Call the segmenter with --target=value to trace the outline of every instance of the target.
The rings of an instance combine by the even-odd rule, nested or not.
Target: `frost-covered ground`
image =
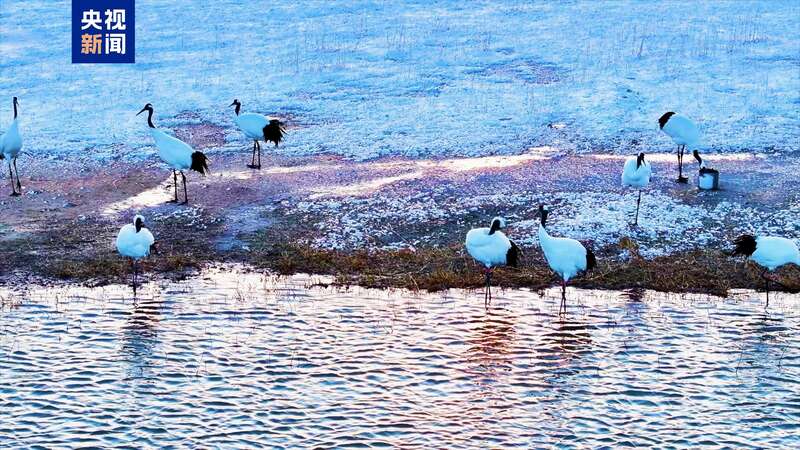
[[[168,128],[207,121],[226,127],[225,143],[208,152],[233,151],[243,141],[230,127],[232,112],[227,106],[235,96],[243,101],[245,110],[281,115],[296,126],[282,151],[285,155],[338,154],[360,160],[389,155],[416,157],[523,153],[529,146],[550,145],[566,152],[630,153],[638,149],[667,151],[672,145],[656,130],[656,119],[667,110],[680,111],[698,120],[704,135],[702,146],[709,151],[798,152],[800,131],[800,3],[792,1],[678,2],[464,2],[302,1],[278,2],[162,0],[137,2],[137,65],[70,65],[70,1],[47,0],[1,0],[0,11],[0,127],[8,124],[11,95],[20,96],[26,152],[53,157],[95,158],[142,157],[154,154],[142,117],[133,117],[146,101],[155,104],[157,123]]]
[[[800,181],[796,175],[800,166],[792,161],[778,162],[762,155],[730,154],[709,161],[722,170],[720,192],[700,191],[696,186],[676,184],[673,157],[669,154],[649,155],[656,173],[653,182],[644,192],[638,227],[631,226],[637,193],[620,186],[618,177],[623,158],[598,155],[523,158],[529,156],[474,158],[382,164],[397,167],[400,171],[344,187],[326,189],[296,203],[285,201],[281,212],[299,222],[312,224],[317,231],[308,242],[317,247],[339,249],[374,248],[416,248],[458,243],[469,228],[488,225],[492,216],[503,215],[509,220],[508,234],[524,248],[538,248],[536,207],[541,203],[551,210],[548,224],[552,234],[574,237],[591,243],[597,250],[608,249],[615,253],[622,238],[633,238],[642,256],[650,257],[703,248],[731,249],[731,240],[743,232],[800,238]],[[686,171],[695,183],[694,164]]]
[[[541,202],[551,209],[549,228],[552,234],[574,237],[589,243],[603,261],[627,260],[633,251],[645,257],[675,255],[676,264],[683,264],[686,250],[730,250],[732,240],[742,232],[773,234],[800,240],[800,163],[793,158],[746,154],[716,155],[708,161],[722,171],[720,192],[700,192],[694,185],[697,169],[691,164],[686,171],[692,181],[687,185],[675,183],[673,154],[649,154],[656,176],[643,197],[639,228],[630,227],[636,194],[620,186],[619,175],[624,157],[612,155],[560,155],[547,147],[522,155],[436,159],[387,158],[359,163],[333,156],[297,157],[265,155],[261,172],[244,168],[248,151],[214,156],[211,176],[188,175],[191,206],[168,204],[173,189],[169,173],[155,161],[119,161],[91,166],[71,161],[30,161],[22,175],[23,197],[0,197],[0,283],[18,271],[73,277],[101,277],[120,273],[122,261],[112,247],[118,227],[129,222],[135,213],[143,213],[163,252],[148,260],[161,272],[171,274],[182,267],[233,258],[263,266],[265,259],[280,270],[309,270],[303,265],[281,265],[287,247],[343,250],[335,253],[344,271],[360,270],[346,265],[352,250],[417,249],[424,256],[432,249],[449,248],[461,253],[464,236],[471,227],[486,226],[495,214],[508,218],[507,233],[523,247],[524,263],[534,264],[541,255],[536,237],[536,207]],[[178,128],[197,148],[216,133]],[[729,285],[752,288],[750,281],[731,279]],[[721,253],[712,251],[723,265]],[[441,266],[443,260],[428,260]]]
[[[510,234],[528,252],[537,252],[535,210],[540,202],[551,207],[550,232],[589,241],[602,258],[626,257],[634,246],[648,258],[704,248],[728,248],[733,237],[742,232],[776,234],[800,240],[800,7],[799,2],[340,2],[137,1],[137,65],[73,65],[69,63],[69,1],[0,0],[0,131],[10,121],[10,96],[19,96],[24,147],[20,163],[23,197],[0,199],[0,272],[58,258],[77,259],[79,265],[109,257],[113,235],[135,213],[143,213],[173,261],[258,254],[258,244],[307,244],[320,249],[386,249],[458,246],[469,228],[486,225],[493,215],[508,217]],[[172,194],[171,176],[157,157],[143,117],[134,115],[147,101],[155,105],[156,123],[210,156],[212,175],[189,174],[190,208],[166,204]],[[667,110],[680,111],[698,120],[703,132],[702,151],[722,174],[721,192],[699,192],[694,186],[696,163],[687,157],[688,186],[675,183],[674,145],[657,129],[656,119]],[[291,130],[281,147],[266,149],[261,172],[243,168],[251,145],[233,125],[232,98],[242,99],[244,110],[281,116]],[[657,174],[643,199],[639,228],[629,227],[636,194],[619,186],[623,155],[645,151]]]

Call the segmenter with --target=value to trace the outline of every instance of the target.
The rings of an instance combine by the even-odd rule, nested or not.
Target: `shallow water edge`
[[[128,286],[78,287],[31,287],[22,291],[0,290],[0,378],[9,381],[0,388],[0,446],[236,446],[256,448],[365,447],[528,448],[532,447],[615,448],[624,446],[773,448],[797,446],[799,403],[796,394],[800,377],[800,297],[777,293],[765,311],[762,295],[743,290],[728,298],[644,291],[628,293],[569,289],[567,314],[558,315],[559,291],[495,290],[495,301],[485,309],[480,291],[448,290],[433,294],[360,288],[322,288],[331,278],[307,276],[274,277],[226,266],[183,281],[147,283],[134,301]]]

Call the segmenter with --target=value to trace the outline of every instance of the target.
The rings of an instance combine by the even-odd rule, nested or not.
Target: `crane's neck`
[[[697,151],[696,150],[693,154],[694,158],[696,159],[698,163],[700,168],[704,168],[705,166],[703,159],[702,159]]]
[[[18,114],[17,107],[17,103],[15,102],[13,103],[14,119],[16,119]]]
[[[551,236],[548,233],[544,226],[545,225],[540,224],[539,227],[538,231],[538,235],[541,247],[544,249],[544,248],[548,247],[552,240]]]
[[[155,128],[155,127],[152,120],[153,113],[153,109],[148,109],[148,124],[150,128]]]
[[[240,103],[236,103],[235,106],[235,114],[238,116],[240,113],[241,104]]]

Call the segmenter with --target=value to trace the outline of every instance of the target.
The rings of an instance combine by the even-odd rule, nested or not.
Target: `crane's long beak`
[[[147,110],[146,106],[145,108],[144,108],[136,114],[137,116],[143,112]]]
[[[231,106],[235,106],[236,104],[236,102],[232,102],[229,106],[230,107]]]

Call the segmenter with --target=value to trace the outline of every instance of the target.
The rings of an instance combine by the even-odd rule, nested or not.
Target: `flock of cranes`
[[[593,251],[574,239],[550,236],[546,228],[548,212],[541,204],[538,211],[540,221],[538,236],[540,246],[550,269],[561,278],[561,311],[566,311],[566,286],[569,280],[582,272],[587,272],[596,266],[597,261]],[[507,223],[503,217],[495,217],[489,228],[484,227],[472,229],[467,233],[465,245],[469,255],[484,267],[486,284],[484,298],[486,306],[491,300],[491,275],[494,268],[500,266],[518,267],[520,255],[519,247],[501,231]],[[757,236],[746,234],[736,238],[733,256],[743,256],[763,267],[762,277],[765,281],[767,297],[765,306],[769,306],[769,273],[784,265],[793,263],[800,266],[800,252],[794,241],[783,237]],[[696,146],[699,142],[700,134],[697,125],[687,117],[668,111],[658,119],[659,128],[672,139],[677,146],[678,164],[678,183],[688,183],[688,178],[683,175],[683,157],[687,146]],[[633,225],[638,227],[638,218],[643,189],[649,185],[652,175],[652,170],[643,153],[625,159],[621,176],[621,185],[637,189],[638,193]],[[718,185],[719,171],[707,167],[696,148],[692,153],[698,164],[698,186],[702,189],[716,189]]]
[[[561,310],[566,310],[566,286],[570,279],[595,267],[597,262],[593,252],[575,239],[551,236],[546,227],[549,211],[541,204],[538,210],[539,224],[538,237],[541,248],[550,269],[561,278]],[[467,234],[465,244],[468,253],[484,267],[486,283],[484,297],[486,306],[491,300],[491,278],[493,269],[499,266],[517,267],[521,256],[520,248],[505,235],[506,220],[496,216],[487,227],[471,229]],[[193,150],[190,145],[156,128],[153,122],[154,107],[148,102],[136,115],[147,112],[147,124],[161,159],[172,170],[175,194],[173,202],[178,203],[178,173],[183,181],[184,204],[188,204],[188,191],[185,170],[192,170],[204,175],[209,172],[208,159],[204,153]],[[789,263],[800,265],[800,252],[794,241],[781,237],[745,235],[735,239],[732,255],[746,257],[764,268],[762,275],[766,283],[767,307],[769,303],[769,273]],[[286,129],[281,121],[253,113],[241,113],[241,102],[236,98],[229,106],[235,107],[235,123],[246,137],[253,140],[253,152],[249,168],[261,169],[261,153],[260,140],[278,145],[283,139]],[[144,216],[136,215],[132,223],[122,227],[115,241],[119,254],[131,260],[135,290],[140,261],[150,255],[155,247],[155,238],[145,225]],[[658,118],[659,128],[670,137],[677,146],[678,168],[678,182],[686,183],[689,179],[683,175],[683,157],[687,146],[696,146],[700,138],[699,129],[693,121],[682,115],[669,111]],[[7,159],[13,196],[21,196],[22,189],[16,162],[22,147],[22,140],[18,123],[18,98],[13,96],[13,121],[0,139],[0,160]],[[639,190],[633,226],[637,226],[642,191],[651,181],[652,169],[643,152],[625,160],[621,177],[621,185]],[[705,190],[717,188],[719,172],[707,167],[695,148],[693,155],[699,164],[698,185]]]

